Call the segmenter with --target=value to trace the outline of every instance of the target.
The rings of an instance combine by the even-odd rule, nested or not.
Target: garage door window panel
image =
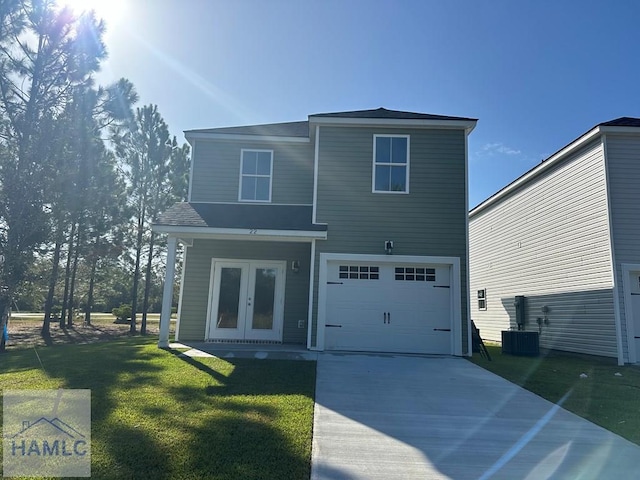
[[[339,279],[366,280],[379,280],[379,266],[369,266],[339,265]]]
[[[421,281],[436,282],[436,268],[412,267],[395,267],[395,279],[398,281]]]

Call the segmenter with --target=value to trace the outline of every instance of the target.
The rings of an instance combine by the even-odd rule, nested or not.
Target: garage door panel
[[[325,349],[446,354],[452,354],[450,266],[419,264],[415,265],[374,262],[362,263],[344,262],[328,262],[327,271],[328,277],[325,325],[336,325],[325,329]]]

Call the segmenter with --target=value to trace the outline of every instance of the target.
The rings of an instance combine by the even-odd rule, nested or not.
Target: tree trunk
[[[69,301],[67,317],[67,326],[70,327],[73,325],[74,299],[75,287],[76,276],[78,264],[80,248],[80,240],[81,228],[78,228],[78,237],[75,248],[72,269],[70,285],[69,296]]]
[[[11,295],[7,293],[0,293],[0,353],[6,352],[6,339],[4,333],[6,325],[7,327],[9,313],[12,299]]]
[[[140,273],[140,264],[142,249],[143,237],[144,221],[143,216],[144,212],[140,212],[138,220],[138,227],[136,245],[136,257],[133,283],[132,296],[132,307],[130,333],[136,333],[136,328],[137,298]]]
[[[44,320],[41,335],[49,335],[49,328],[55,292],[55,287],[58,279],[59,269],[59,262],[63,239],[62,238],[62,229],[60,225],[57,233],[53,259],[52,269],[49,284],[48,292],[45,304]]]
[[[69,240],[68,245],[69,245],[66,264],[65,271],[65,280],[63,300],[61,313],[60,320],[60,327],[63,328],[65,327],[65,317],[68,304],[69,287],[70,279],[71,261],[73,254],[74,241],[76,229],[76,222],[73,220],[71,232],[69,236]]]
[[[152,266],[154,245],[155,237],[155,233],[152,230],[149,245],[149,249],[147,262],[145,276],[145,286],[143,306],[141,329],[142,335],[146,334],[147,316],[149,304],[149,300],[151,281],[151,270]]]
[[[94,248],[93,256],[91,264],[91,268],[89,284],[87,297],[87,301],[85,311],[85,318],[84,323],[87,325],[91,325],[91,314],[93,306],[94,285],[97,266],[98,260],[98,253],[100,241],[99,237],[96,237]]]

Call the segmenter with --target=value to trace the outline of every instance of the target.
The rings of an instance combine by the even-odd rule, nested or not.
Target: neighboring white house
[[[501,340],[501,330],[516,329],[515,296],[525,296],[525,330],[540,332],[540,347],[618,358],[618,363],[640,363],[640,119],[624,117],[596,126],[471,210],[469,217],[471,316],[485,340]]]

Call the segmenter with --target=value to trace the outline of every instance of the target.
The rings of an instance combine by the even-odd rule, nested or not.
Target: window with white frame
[[[478,309],[481,310],[486,310],[487,308],[486,289],[481,289],[477,291],[477,295]]]
[[[271,202],[271,197],[272,177],[273,151],[269,150],[253,150],[243,149],[241,156],[241,168],[240,189],[239,200],[244,201]]]
[[[373,192],[396,193],[409,193],[409,135],[374,135],[373,181]]]

